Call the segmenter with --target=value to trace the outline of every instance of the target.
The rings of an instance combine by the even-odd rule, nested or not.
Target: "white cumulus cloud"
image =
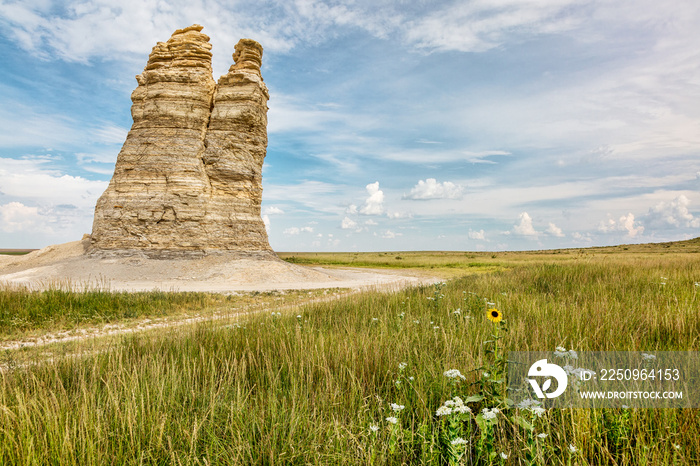
[[[514,232],[519,235],[526,236],[537,236],[538,232],[534,228],[532,224],[532,219],[527,212],[522,212],[519,216],[519,223],[514,226]]]
[[[365,203],[359,212],[365,215],[380,215],[384,213],[384,208],[383,204],[384,200],[384,193],[379,188],[379,181],[369,184],[366,187],[369,197],[365,201]]]
[[[11,202],[0,206],[0,230],[10,233],[33,230],[43,221],[40,216],[38,207],[27,206],[19,202]]]
[[[417,184],[412,188],[408,195],[404,195],[404,199],[420,200],[443,199],[461,199],[463,195],[463,187],[460,186],[448,181],[440,182],[433,178],[429,178],[425,180],[419,180]]]
[[[626,215],[621,216],[617,221],[610,216],[605,220],[599,223],[598,230],[605,233],[616,231],[626,231],[628,236],[631,238],[643,233],[645,227],[635,220],[635,217],[631,212]]]
[[[485,238],[485,233],[483,229],[482,229],[478,231],[474,231],[470,229],[468,233],[468,237],[471,239],[478,240],[484,240]]]
[[[341,223],[341,228],[344,229],[356,229],[358,225],[357,226],[357,222],[353,221],[353,220],[346,216],[345,216]]]
[[[386,230],[381,236],[386,239],[393,239],[399,236],[402,236],[402,233],[397,233],[390,230]]]
[[[650,209],[645,219],[645,224],[651,228],[665,229],[676,228],[696,228],[700,227],[700,218],[694,216],[689,210],[690,201],[685,195],[681,195],[669,202],[660,202]]]
[[[557,227],[554,223],[550,222],[546,231],[549,234],[556,237],[563,237],[565,236],[562,231],[561,228]]]

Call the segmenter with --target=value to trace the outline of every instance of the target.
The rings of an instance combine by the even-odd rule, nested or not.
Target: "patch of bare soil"
[[[93,257],[85,254],[89,239],[47,247],[23,256],[0,256],[0,283],[23,285],[35,290],[58,286],[71,287],[75,289],[97,287],[115,291],[194,291],[213,292],[258,291],[329,288],[350,288],[355,289],[370,286],[399,286],[435,282],[435,278],[422,277],[408,271],[394,270],[306,267],[274,259],[262,260],[247,258],[233,258],[225,255],[210,255],[198,258],[156,259],[135,256],[121,257]]]
[[[38,290],[54,287],[72,288],[76,290],[98,288],[114,291],[192,291],[230,293],[254,291],[330,289],[345,289],[345,292],[336,291],[324,296],[285,306],[274,310],[290,309],[309,302],[336,299],[348,293],[369,289],[391,291],[410,286],[434,283],[440,279],[404,270],[306,267],[277,260],[232,259],[225,256],[209,256],[198,258],[161,260],[138,257],[95,258],[84,254],[89,240],[85,240],[46,247],[23,256],[0,256],[0,284],[18,285]],[[0,350],[8,350],[70,342],[184,325],[220,319],[238,320],[253,312],[270,312],[267,308],[253,310],[245,310],[232,316],[231,312],[158,319],[143,319],[136,322],[111,324],[100,327],[49,333],[29,339],[2,342]]]

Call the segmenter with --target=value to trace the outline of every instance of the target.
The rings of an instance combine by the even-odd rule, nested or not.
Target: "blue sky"
[[[78,239],[91,230],[95,201],[106,187],[130,125],[130,94],[154,44],[168,39],[174,30],[197,22],[211,38],[215,80],[227,71],[235,43],[244,36],[258,40],[265,47],[262,74],[270,90],[269,143],[263,174],[263,214],[275,251],[473,250],[519,250],[666,241],[700,237],[700,4],[695,0],[654,1],[640,0],[313,1],[135,0],[0,0],[0,247],[39,247]]]

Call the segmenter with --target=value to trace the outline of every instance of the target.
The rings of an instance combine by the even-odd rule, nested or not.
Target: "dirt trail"
[[[403,280],[393,280],[378,284],[367,284],[351,288],[324,290],[324,295],[306,299],[302,298],[292,303],[277,305],[273,302],[255,303],[248,304],[241,308],[218,311],[212,313],[139,319],[90,327],[83,327],[78,329],[55,332],[48,332],[37,336],[14,340],[10,340],[0,343],[0,351],[11,351],[25,348],[40,347],[55,344],[69,343],[168,328],[175,328],[210,321],[227,321],[227,323],[238,323],[250,315],[273,312],[288,313],[305,305],[326,302],[343,298],[355,293],[374,290],[384,292],[398,291],[411,286],[428,285],[440,280],[435,277],[423,277],[405,276]],[[0,364],[0,371],[4,369]]]
[[[255,291],[329,289],[346,290],[273,308],[275,312],[285,312],[309,303],[338,299],[351,293],[370,289],[390,291],[423,284],[431,284],[441,279],[406,270],[305,267],[277,260],[234,259],[225,255],[186,259],[161,260],[142,257],[90,257],[85,252],[90,239],[85,238],[81,241],[52,246],[21,256],[0,256],[0,285],[25,287],[38,290],[59,287],[79,290],[97,288],[113,291],[193,291],[232,294]],[[235,322],[253,313],[272,312],[271,304],[255,309],[260,305],[252,304],[236,312],[221,311],[205,315],[145,319],[67,331],[50,332],[34,337],[0,343],[0,350],[13,350],[86,340],[226,319]]]

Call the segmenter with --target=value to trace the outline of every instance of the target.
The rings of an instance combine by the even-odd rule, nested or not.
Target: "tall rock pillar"
[[[253,40],[243,38],[235,47],[234,64],[216,85],[212,77],[210,44],[200,25],[194,25],[174,32],[169,41],[154,46],[143,73],[136,77],[139,85],[132,94],[132,115],[134,123],[118,156],[114,174],[106,190],[97,202],[91,238],[91,254],[141,253],[153,257],[229,251],[243,253],[272,254],[260,212],[262,192],[262,167],[267,145],[267,102],[269,95],[260,73],[262,46]]]

